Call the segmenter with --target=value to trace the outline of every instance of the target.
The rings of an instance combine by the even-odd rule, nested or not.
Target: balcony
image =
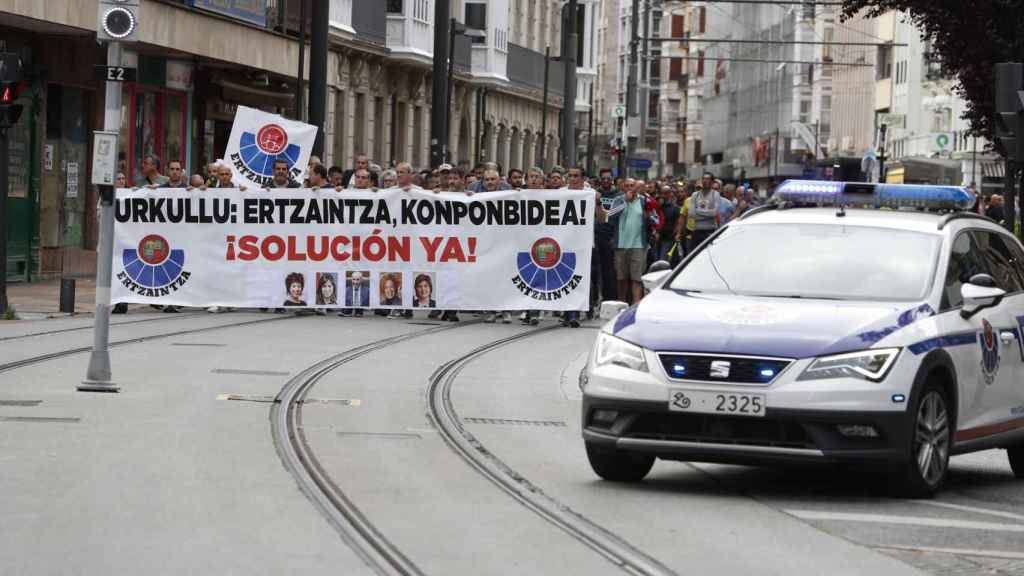
[[[353,11],[353,0],[330,0],[329,15],[329,23],[331,30],[344,34],[352,35],[356,34],[352,21]]]
[[[418,60],[432,61],[433,55],[433,30],[431,8],[431,3],[427,0],[403,0],[399,2],[392,2],[387,5],[393,9],[401,7],[401,11],[394,11],[386,13],[386,29],[387,45],[396,57],[408,56]],[[376,0],[379,5],[385,3]]]
[[[543,54],[509,42],[506,77],[513,85],[524,86],[537,90],[543,90],[545,58]],[[552,60],[549,65],[548,82],[550,95],[563,95],[564,75],[564,69],[559,62]]]

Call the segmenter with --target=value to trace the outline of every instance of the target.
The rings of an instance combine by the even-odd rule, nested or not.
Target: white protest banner
[[[117,192],[112,302],[190,306],[372,308],[428,308],[462,310],[586,310],[588,303],[595,200],[594,191],[509,191],[477,194],[356,190],[345,191],[296,189],[275,191],[126,189]]]
[[[278,158],[287,162],[291,179],[302,183],[316,137],[317,127],[244,106],[238,106],[225,154],[224,160],[231,165],[234,175],[233,182],[237,185],[252,188],[265,188],[270,186],[273,176],[273,164]]]

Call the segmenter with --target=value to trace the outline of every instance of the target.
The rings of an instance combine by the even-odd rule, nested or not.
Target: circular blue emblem
[[[184,266],[185,255],[183,250],[171,248],[169,243],[163,236],[152,234],[143,238],[136,249],[127,249],[123,251],[122,260],[125,273],[138,285],[147,288],[160,288],[171,284],[180,276]]]
[[[575,252],[563,252],[557,241],[552,238],[544,237],[534,242],[529,252],[519,252],[517,259],[518,271],[520,276],[527,286],[541,292],[553,292],[561,289],[568,285],[574,277],[577,260]]]

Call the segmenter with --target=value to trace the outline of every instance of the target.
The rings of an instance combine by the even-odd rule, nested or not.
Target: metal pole
[[[117,392],[121,389],[111,381],[111,368],[109,350],[109,329],[111,305],[111,284],[114,232],[114,210],[115,192],[112,186],[100,186],[100,218],[99,247],[97,257],[96,300],[95,320],[93,346],[85,379],[77,388],[79,391],[100,392]],[[117,82],[106,81],[104,131],[119,132],[121,123],[121,84]],[[122,45],[118,42],[110,42],[108,46],[108,65],[120,66],[122,62]]]
[[[9,177],[8,173],[9,163],[9,137],[7,128],[0,128],[0,321],[5,315],[8,307],[6,287],[7,252],[7,239],[8,231],[6,210],[8,197]],[[31,251],[29,251],[29,268],[31,263]]]
[[[972,141],[972,162],[971,183],[971,187],[974,188],[976,187],[976,178],[977,156],[977,138],[973,136]]]
[[[640,59],[641,64],[640,69],[640,93],[638,99],[638,107],[641,119],[640,135],[644,138],[638,143],[646,150],[646,139],[649,123],[650,111],[649,107],[650,81],[649,75],[650,71],[649,54],[650,44],[649,40],[650,34],[650,15],[651,11],[650,0],[645,0],[644,4],[642,21],[643,25],[643,42]]]
[[[306,6],[307,0],[298,0],[300,5],[299,42],[299,56],[297,77],[296,98],[296,120],[305,121],[304,92],[305,54],[306,18]]]
[[[880,129],[879,142],[880,146],[879,163],[879,182],[883,184],[886,180],[885,164],[887,159],[886,154],[886,148],[887,124],[881,124]]]
[[[319,127],[313,149],[313,154],[323,157],[326,114],[327,86],[328,34],[329,10],[329,3],[321,1],[313,2],[312,18],[310,69],[309,123]]]
[[[590,177],[595,175],[594,166],[594,85],[591,83],[590,88],[589,100],[590,108],[588,116],[588,132],[587,155],[587,173]]]
[[[447,149],[448,119],[450,107],[448,91],[448,76],[450,33],[451,20],[450,15],[450,1],[436,1],[434,19],[434,46],[432,80],[432,100],[433,106],[431,116],[430,147],[430,157],[431,167],[436,168],[445,162],[447,157]]]
[[[451,18],[449,24],[449,55],[447,73],[447,94],[454,98],[454,79],[455,39],[457,26],[457,22],[455,18]],[[451,143],[451,122],[446,120],[445,142],[446,144],[444,162],[450,163],[451,151],[448,145]]]
[[[542,122],[540,144],[539,148],[540,162],[540,168],[547,170],[546,151],[547,129],[548,109],[549,85],[550,45],[545,50],[544,76],[543,89],[542,116]]]
[[[773,152],[773,157],[775,169],[774,170],[774,176],[773,180],[778,179],[780,169],[779,166],[779,150],[778,150],[780,143],[780,129],[777,127],[775,131],[775,146]]]
[[[576,25],[578,10],[577,0],[569,0],[566,6],[565,28],[563,35],[562,62],[564,69],[564,79],[563,102],[561,130],[562,134],[562,162],[566,169],[578,163],[576,152],[576,110],[575,105],[577,89],[576,67],[577,57],[577,40]]]
[[[630,133],[629,126],[629,120],[638,116],[637,93],[638,65],[638,55],[639,41],[638,37],[639,17],[639,0],[632,0],[631,24],[630,59],[628,75],[626,106],[626,117],[624,121],[624,150],[620,152],[620,176],[628,177],[626,159],[626,155],[631,154],[633,150],[637,136]]]

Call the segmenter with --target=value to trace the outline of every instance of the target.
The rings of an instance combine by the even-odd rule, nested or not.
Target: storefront
[[[949,185],[957,186],[961,184],[962,178],[960,163],[954,160],[935,158],[904,158],[888,165],[885,179],[888,184],[926,184]]]
[[[137,58],[138,82],[125,84],[122,96],[122,126],[119,144],[121,168],[130,182],[135,182],[141,178],[141,166],[143,157],[151,154],[159,158],[161,171],[165,173],[168,161],[179,161],[187,168],[190,164],[192,63],[143,55]]]

